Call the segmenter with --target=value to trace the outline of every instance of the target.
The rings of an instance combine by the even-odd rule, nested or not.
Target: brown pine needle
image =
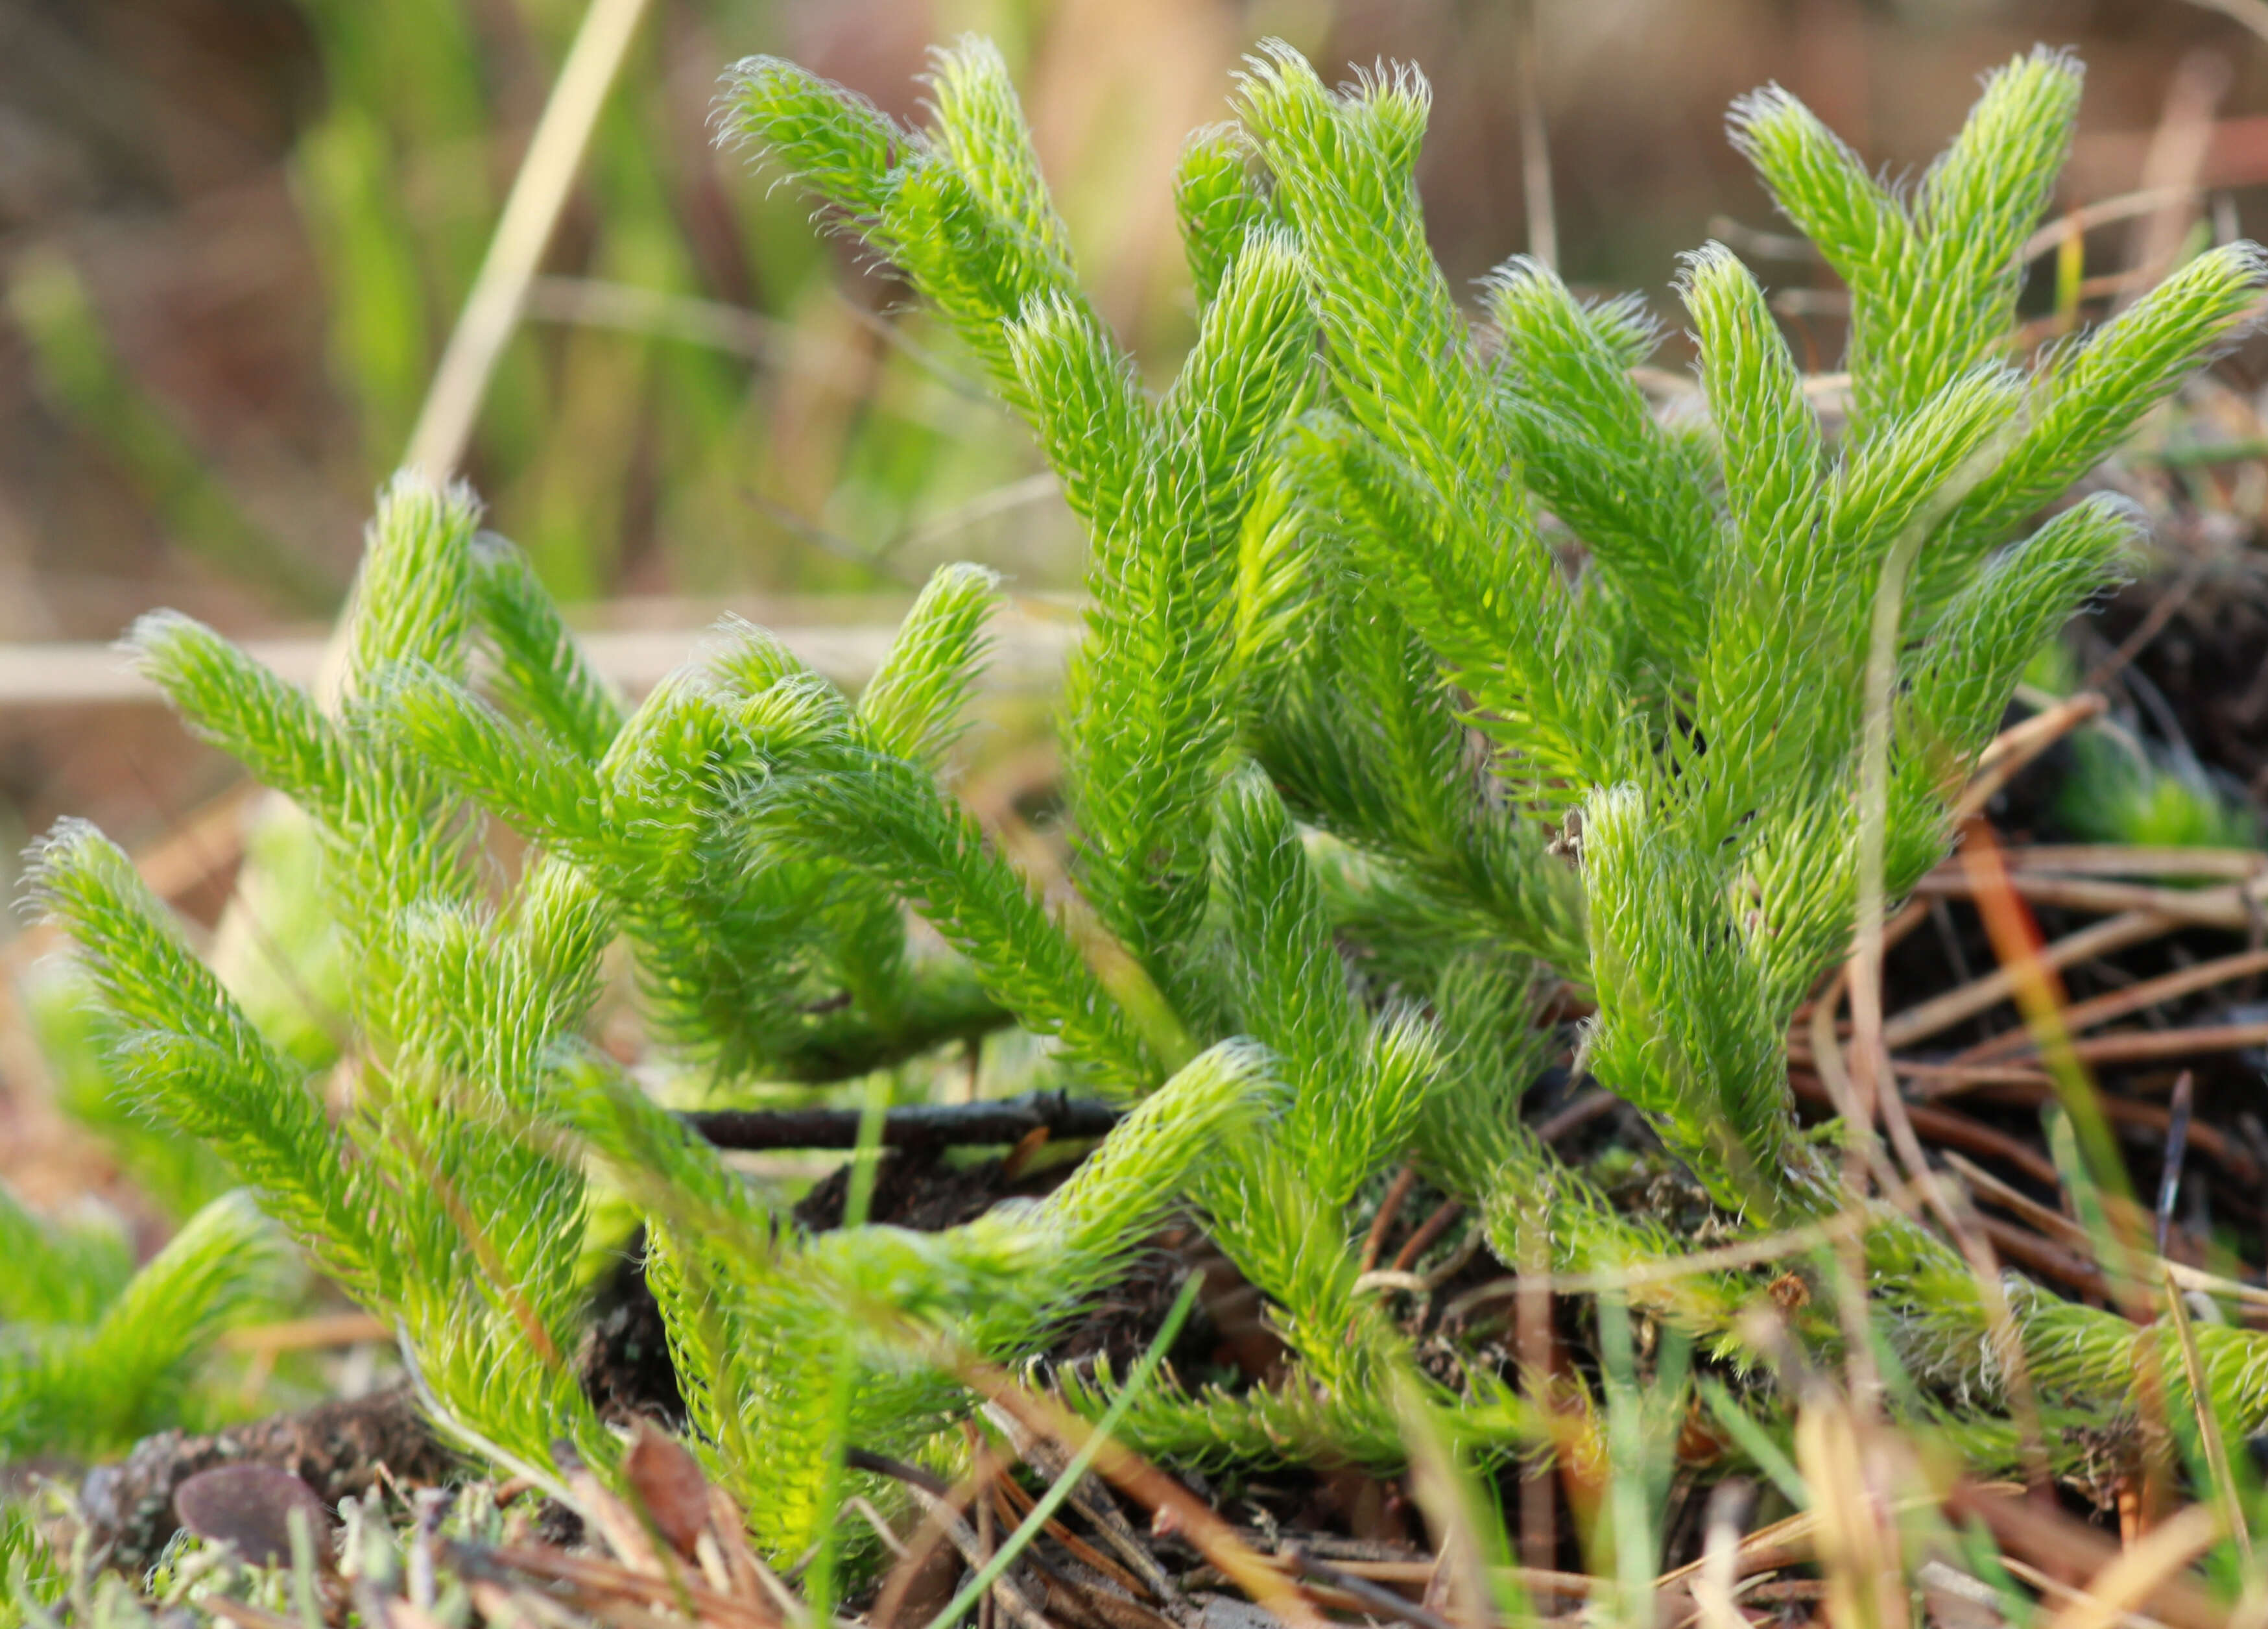
[[[1360,1259],[1360,1271],[1366,1273],[1376,1266],[1386,1239],[1418,1177],[1418,1167],[1414,1163],[1404,1165],[1387,1191],[1367,1235]]]
[[[2065,1014],[2066,1027],[2075,1035],[2119,1018],[2231,981],[2268,971],[2268,949],[2237,954],[2183,969],[2066,1007]],[[1952,1062],[1956,1066],[2015,1056],[2030,1050],[2029,1034],[2019,1031],[1985,1040],[1957,1055]]]
[[[2249,932],[2260,904],[2261,882],[2199,890],[2184,890],[2091,878],[2069,877],[2010,869],[2007,884],[2019,896],[2033,903],[2090,912],[2152,911],[2178,924],[2238,932]],[[1925,877],[1916,891],[1920,897],[1973,898],[1975,881],[1967,876],[1940,869]]]
[[[2079,875],[2206,878],[2238,882],[2257,879],[2268,870],[2268,853],[2250,849],[2082,844],[2035,844],[2005,849],[2005,859],[2013,873],[2044,872]]]
[[[2049,1629],[2111,1629],[2133,1611],[2149,1604],[2200,1555],[2221,1537],[2226,1524],[2221,1511],[2212,1504],[2197,1504],[2177,1513],[2102,1566],[2083,1590],[2078,1591],[2054,1619]]]
[[[1894,1050],[1914,1044],[2004,1002],[2015,993],[2020,976],[2006,965],[1951,991],[1905,1009],[1885,1021],[1883,1042]],[[2138,910],[2111,918],[2042,947],[2034,961],[2042,969],[2057,970],[2164,935],[2178,924],[2153,911]]]
[[[1451,1323],[1475,1307],[1528,1290],[1545,1289],[1558,1294],[1601,1294],[1644,1288],[1704,1273],[1738,1271],[1819,1249],[1860,1235],[1881,1222],[1884,1210],[1911,1215],[1922,1199],[1918,1186],[1911,1183],[1896,1189],[1874,1204],[1849,1205],[1823,1220],[1768,1235],[1662,1261],[1593,1273],[1550,1275],[1539,1281],[1526,1276],[1508,1277],[1476,1288],[1445,1308],[1442,1321]]]
[[[2221,1024],[2160,1031],[2123,1032],[2073,1043],[2069,1050],[2078,1061],[2087,1064],[2127,1064],[2246,1050],[2268,1044],[2268,1022],[2244,1024]]]
[[[1980,755],[1974,777],[1958,800],[1954,812],[1957,819],[1978,814],[2020,770],[2062,737],[2102,712],[2107,704],[2103,696],[2085,691],[2001,733]]]

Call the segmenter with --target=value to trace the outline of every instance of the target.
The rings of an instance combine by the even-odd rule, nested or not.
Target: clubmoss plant
[[[2152,750],[2123,732],[2096,729],[2080,733],[2074,739],[2075,768],[2055,807],[2058,816],[2077,838],[2151,846],[2255,847],[2262,838],[2259,823],[2238,792],[2219,784],[2184,747]]]
[[[2043,51],[1998,71],[1949,151],[1911,188],[1890,189],[1784,92],[1742,102],[1734,136],[1854,296],[1847,407],[1825,419],[1747,268],[1719,245],[1689,256],[1678,285],[1699,347],[1705,414],[1661,415],[1631,376],[1657,336],[1638,302],[1582,303],[1547,269],[1515,260],[1489,283],[1478,332],[1428,255],[1412,178],[1428,96],[1406,69],[1332,90],[1288,47],[1264,46],[1243,75],[1236,123],[1192,138],[1175,185],[1200,322],[1179,374],[1152,394],[1084,293],[999,56],[968,41],[937,57],[931,127],[912,130],[788,63],[754,59],[733,71],[723,121],[914,285],[1030,426],[1090,538],[1086,623],[1060,715],[1072,857],[1068,897],[1046,900],[940,782],[999,594],[980,568],[939,572],[855,701],[740,624],[630,710],[593,674],[524,560],[477,527],[467,494],[398,479],[373,523],[341,704],[329,712],[186,618],[150,618],[134,645],[193,726],[295,800],[320,826],[357,1009],[342,1114],[232,1003],[99,836],[66,827],[41,851],[40,887],[101,990],[120,1079],[152,1113],[215,1146],[349,1291],[394,1322],[439,1420],[471,1447],[541,1477],[559,1438],[604,1469],[615,1446],[567,1371],[578,1313],[572,1274],[594,1161],[646,1216],[656,1284],[701,1450],[775,1558],[799,1558],[834,1521],[843,1445],[952,1462],[966,1358],[1030,1359],[1171,1207],[1191,1206],[1263,1295],[1296,1360],[1290,1382],[1238,1397],[1161,1385],[1126,1413],[1135,1442],[1192,1460],[1400,1456],[1399,1384],[1484,1453],[1550,1438],[1509,1378],[1410,1381],[1408,1340],[1358,1254],[1375,1180],[1413,1151],[1441,1188],[1478,1205],[1498,1254],[1580,1272],[1680,1252],[1663,1220],[1626,1213],[1535,1139],[1518,1109],[1547,1047],[1538,998],[1567,985],[1592,1000],[1583,1063],[1644,1113],[1734,1228],[1815,1218],[1841,1194],[1793,1116],[1784,1053],[1790,1017],[1851,943],[1859,886],[1868,657],[1880,607],[1894,610],[1881,864],[1893,900],[1947,851],[1951,803],[2038,645],[2123,568],[2136,520],[2100,497],[2036,518],[2246,318],[2264,279],[2250,245],[2205,253],[2100,330],[2036,358],[2014,350],[2019,251],[2045,205],[2077,104],[2077,67]],[[802,1235],[588,1041],[604,953],[622,941],[661,1041],[722,1077],[841,1080],[1011,1023],[1050,1041],[1049,1072],[1131,1111],[1053,1198],[932,1235],[874,1226]],[[1948,1245],[1887,1213],[1867,1245],[1889,1338],[1932,1408],[2013,1442],[1977,1288]],[[2129,1405],[2132,1326],[2019,1283],[2011,1294],[2037,1381],[2060,1402]],[[1726,1272],[1632,1286],[1626,1304],[1744,1369],[1754,1277]],[[2216,1404],[2246,1432],[2268,1421],[2262,1337],[2200,1330]],[[476,843],[486,814],[531,845],[504,880]],[[1084,1406],[1112,1395],[1108,1371],[1060,1379]],[[1821,1316],[1794,1331],[1831,1354],[1842,1326]],[[909,908],[950,949],[909,938]]]
[[[0,1462],[51,1458],[88,1459],[122,1451],[144,1434],[219,1412],[198,1371],[217,1334],[272,1301],[282,1284],[282,1240],[246,1194],[231,1194],[197,1211],[152,1259],[137,1270],[124,1235],[98,1223],[42,1223],[0,1190]]]

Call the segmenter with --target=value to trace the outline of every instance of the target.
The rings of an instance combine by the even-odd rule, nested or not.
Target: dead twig
[[[1460,1200],[1447,1199],[1429,1215],[1397,1255],[1392,1264],[1392,1270],[1402,1272],[1411,1270],[1425,1250],[1432,1246],[1462,1212],[1463,1206]]]
[[[1973,778],[1956,803],[1955,818],[1962,818],[1980,812],[2018,772],[2057,741],[2107,710],[2107,700],[2098,693],[2083,691],[2002,732],[1979,756]]]
[[[2268,1044],[2268,1022],[2202,1026],[2159,1031],[2121,1032],[2071,1043],[2073,1057],[2085,1064],[2126,1064],[2247,1050]]]
[[[2159,208],[2140,217],[2134,231],[2131,269],[2139,288],[2155,282],[2172,266],[2196,217],[2199,194],[2198,182],[2212,141],[2216,112],[2232,81],[2232,70],[2225,52],[2198,48],[2183,56],[2169,85],[2161,114],[2146,147],[2139,177],[2141,188],[2176,194]]]
[[[972,1572],[979,1572],[991,1560],[987,1547],[954,1507],[947,1497],[934,1489],[936,1479],[924,1472],[918,1480],[906,1479],[903,1485],[960,1553]],[[991,1585],[991,1598],[1023,1629],[1053,1629],[1044,1616],[1023,1591],[1004,1574]]]
[[[2183,969],[2066,1007],[2064,1019],[2067,1030],[2075,1035],[2114,1020],[2220,984],[2268,971],[2268,949],[2240,953]],[[1974,1045],[1954,1058],[1949,1067],[1956,1068],[2022,1053],[2032,1049],[2029,1031],[2014,1031]]]
[[[1116,1124],[1123,1111],[1106,1102],[1069,1097],[1064,1091],[1037,1091],[1010,1098],[967,1102],[913,1104],[893,1107],[884,1113],[880,1146],[898,1148],[1016,1144],[1035,1131],[1045,1131],[1050,1138],[1101,1138]],[[680,1117],[715,1146],[739,1151],[858,1147],[861,1110],[799,1108],[795,1109],[693,1111]]]
[[[1359,1609],[1372,1616],[1419,1625],[1421,1629],[1459,1629],[1446,1618],[1377,1583],[1337,1565],[1319,1560],[1295,1545],[1278,1552],[1292,1576],[1329,1587],[1359,1603]]]
[[[1057,1518],[1049,1517],[1042,1529],[1084,1565],[1114,1581],[1131,1595],[1156,1598],[1154,1592],[1130,1570],[1094,1548]],[[998,1478],[991,1490],[1012,1531],[1036,1506],[1037,1500],[1012,1479]]]
[[[1894,1050],[1912,1045],[2011,999],[2016,990],[2021,974],[2005,965],[1948,992],[1904,1009],[1884,1021],[1883,1043]],[[2106,919],[2040,947],[2033,965],[2044,969],[2058,969],[2161,937],[2179,925],[2151,910],[2135,910]]]
[[[1366,1273],[1375,1267],[1383,1248],[1384,1241],[1418,1178],[1418,1173],[1415,1163],[1404,1164],[1385,1195],[1366,1240],[1359,1270]]]
[[[1966,1148],[1971,1153],[2005,1161],[2043,1183],[2052,1184],[2058,1180],[2053,1163],[2035,1146],[1952,1111],[1920,1103],[1907,1103],[1907,1112],[1917,1133],[1936,1142]],[[1825,1107],[1836,1107],[1835,1100],[1821,1081],[1800,1072],[1791,1072],[1791,1086],[1799,1098]]]
[[[539,120],[467,302],[447,343],[411,437],[404,462],[439,481],[454,473],[461,460],[496,364],[519,321],[528,288],[556,227],[603,104],[646,8],[647,0],[592,0]]]
[[[1558,263],[1557,235],[1543,88],[1540,36],[1535,0],[1516,0],[1513,18],[1516,34],[1515,63],[1522,181],[1528,253],[1546,268],[1556,270]]]
[[[2103,1272],[2091,1262],[2026,1230],[1996,1218],[1983,1217],[1978,1220],[1985,1236],[1999,1253],[2037,1277],[2058,1283],[2083,1296],[2108,1298],[2112,1286]]]
[[[1314,1605],[1243,1543],[1219,1516],[1167,1475],[1117,1441],[1105,1437],[1099,1441],[1094,1464],[1099,1473],[1153,1511],[1165,1511],[1196,1547],[1256,1603],[1293,1629],[1325,1629]],[[1019,1386],[1010,1376],[972,1359],[956,1364],[963,1380],[1031,1434],[1052,1437],[1078,1450],[1096,1436],[1094,1428],[1053,1399]]]
[[[2250,1150],[2215,1126],[2192,1119],[2189,1134],[2190,1144],[2241,1183],[2257,1183],[2262,1177],[2262,1165]],[[2114,1124],[2137,1127],[2162,1136],[2171,1129],[2171,1111],[2165,1106],[2104,1095],[2099,1101],[2103,1117]],[[2034,1107],[2053,1098],[2052,1088],[2010,1085],[1986,1088],[1977,1095],[1984,1101]]]
[[[1621,1100],[1602,1088],[1594,1087],[1582,1093],[1535,1125],[1534,1133],[1541,1142],[1550,1145],[1585,1124],[1613,1110]]]
[[[1955,1152],[1947,1151],[1943,1155],[1946,1164],[1964,1180],[1978,1198],[2021,1217],[2025,1221],[2047,1237],[2078,1249],[2092,1249],[2091,1239],[2081,1226],[2062,1213],[2036,1200]]]
[[[2146,215],[2198,195],[2200,189],[2192,185],[2148,188],[2117,195],[2068,211],[2034,232],[2020,252],[2020,260],[2028,262],[2060,247],[2068,240],[2099,227]],[[2192,0],[2194,4],[2212,4],[2213,0]]]
[[[2169,1102],[2170,1122],[2168,1131],[2155,1221],[2155,1245],[2159,1254],[2164,1257],[2179,1189],[2194,1101],[2194,1072],[2185,1070],[2178,1077]]]
[[[1144,1588],[1152,1598],[1177,1609],[1183,1603],[1182,1591],[1089,1471],[1072,1489],[1068,1502],[1087,1520],[1104,1541],[1142,1579]],[[1051,1484],[1067,1473],[1071,1456],[1049,1441],[1023,1429],[1014,1418],[1001,1410],[987,1410],[1027,1464]]]
[[[2268,854],[2249,849],[2174,847],[2102,844],[2037,844],[2005,850],[2006,863],[2013,873],[2041,871],[2087,875],[2212,878],[2240,882],[2253,880],[2268,872]]]
[[[2174,889],[2118,881],[2011,871],[2007,883],[2016,895],[2030,903],[2090,912],[2151,912],[2176,925],[2218,928],[2241,932],[2250,931],[2261,902],[2261,884],[2196,890]],[[1919,897],[1973,898],[1975,886],[1959,872],[1942,870],[1927,874],[1916,888]]]
[[[1898,1058],[1894,1064],[1900,1076],[1916,1083],[1917,1095],[1925,1100],[1952,1096],[1982,1087],[2006,1085],[2029,1087],[2050,1085],[2049,1078],[2036,1067],[2017,1063],[1964,1064],[1958,1062],[1939,1064]]]
[[[534,1544],[508,1544],[489,1548],[438,1537],[434,1542],[453,1566],[470,1575],[502,1578],[512,1573],[550,1580],[585,1591],[609,1595],[673,1611],[691,1607],[711,1621],[756,1629],[774,1629],[781,1618],[764,1603],[733,1598],[682,1574],[671,1578],[636,1569],[622,1563]]]

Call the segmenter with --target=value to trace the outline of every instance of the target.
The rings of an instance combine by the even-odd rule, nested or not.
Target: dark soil
[[[683,1398],[668,1346],[665,1321],[644,1272],[644,1235],[642,1227],[630,1240],[600,1285],[578,1359],[578,1372],[585,1392],[604,1419],[626,1426],[641,1415],[676,1431],[687,1421]]]
[[[2169,725],[2204,764],[2223,772],[2248,791],[2256,806],[2268,810],[2268,586],[2241,564],[2205,564],[2137,582],[2102,608],[2096,625],[2106,650],[2117,650],[2168,601],[2161,624],[2116,682],[2140,712],[2152,717],[2153,733],[2167,734]]]
[[[939,1231],[973,1220],[1010,1197],[1039,1197],[1060,1183],[1071,1168],[1058,1165],[1031,1179],[1011,1176],[1004,1161],[993,1158],[959,1167],[939,1150],[919,1148],[887,1151],[878,1161],[867,1220],[924,1232]],[[825,1232],[842,1226],[852,1167],[848,1161],[812,1188],[792,1212],[794,1221],[809,1232]]]
[[[171,1431],[144,1440],[124,1461],[90,1471],[81,1489],[81,1501],[95,1544],[109,1548],[110,1564],[128,1573],[143,1571],[153,1563],[178,1528],[174,1493],[190,1476],[221,1465],[258,1463],[288,1471],[307,1484],[326,1505],[335,1507],[344,1496],[367,1494],[385,1478],[405,1486],[444,1483],[460,1469],[458,1459],[430,1431],[407,1388],[394,1388],[199,1437]]]

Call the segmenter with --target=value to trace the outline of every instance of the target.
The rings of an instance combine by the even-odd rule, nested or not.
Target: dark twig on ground
[[[1105,1102],[1070,1097],[1066,1093],[1041,1091],[1010,1098],[965,1103],[917,1104],[892,1108],[884,1114],[880,1140],[883,1146],[897,1148],[1014,1144],[1038,1130],[1065,1139],[1100,1138],[1116,1124],[1123,1111]],[[794,1109],[695,1111],[682,1118],[717,1147],[742,1151],[857,1147],[861,1113],[858,1109]]]

